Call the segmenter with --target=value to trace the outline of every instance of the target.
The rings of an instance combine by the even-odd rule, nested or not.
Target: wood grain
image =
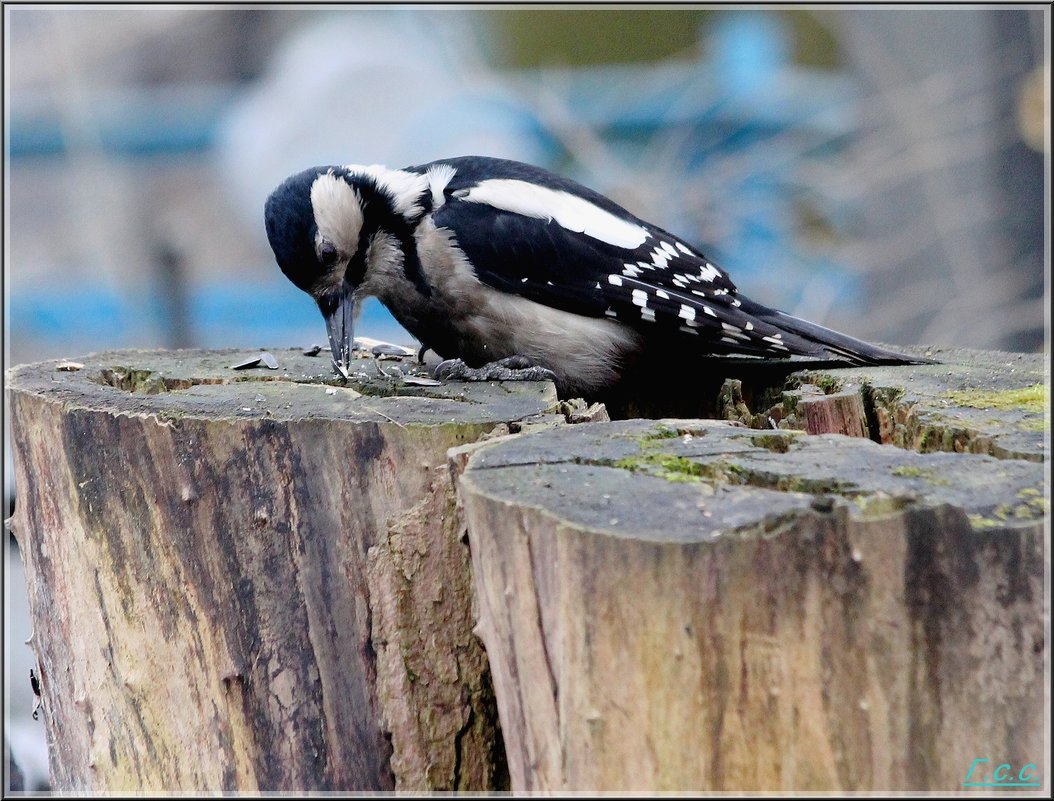
[[[326,363],[294,352],[277,353],[283,370],[230,371],[240,352],[115,352],[78,359],[84,368],[70,373],[49,362],[17,368],[7,376],[18,493],[13,529],[25,558],[54,789],[84,791],[363,790],[494,787],[493,719],[487,724],[487,664],[463,625],[418,636],[416,659],[436,664],[436,687],[413,695],[417,720],[403,722],[393,712],[395,666],[386,651],[402,625],[385,612],[393,589],[390,577],[368,554],[399,536],[407,512],[427,501],[448,448],[474,440],[498,424],[549,410],[556,401],[550,384],[409,387],[392,395],[360,395],[356,389],[326,385]],[[471,618],[468,564],[458,529],[431,532],[449,539],[427,545],[452,552],[415,591],[444,593],[444,613],[460,621]],[[402,747],[419,737],[414,727],[434,714],[455,720],[428,731],[435,755],[407,774]]]
[[[975,756],[996,753],[1013,764],[1037,763],[1044,751],[1043,468],[1034,462],[965,454],[920,454],[858,438],[785,432],[763,433],[715,421],[666,420],[565,427],[477,448],[458,479],[469,531],[480,613],[479,630],[489,653],[514,789],[526,791],[743,791],[958,790]]]

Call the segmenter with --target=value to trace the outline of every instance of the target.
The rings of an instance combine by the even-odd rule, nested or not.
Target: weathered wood
[[[604,407],[557,403],[551,385],[403,385],[390,373],[411,363],[359,361],[349,387],[334,385],[326,359],[277,351],[280,369],[229,370],[252,352],[126,352],[18,368],[9,377],[19,498],[13,526],[26,556],[56,788],[93,790],[492,789],[511,781],[515,789],[957,789],[973,758],[991,753],[1016,764],[1037,760],[1042,741],[1042,548],[1046,394],[1040,357],[933,350],[943,365],[854,369],[714,359],[706,386],[672,395],[656,381],[614,411],[703,408],[761,427],[852,433],[857,439],[686,421],[561,425],[569,420],[604,420]],[[471,633],[473,585],[491,664]],[[473,574],[464,545],[459,504],[467,511]],[[509,431],[523,435],[478,446],[462,445]],[[507,770],[495,708],[509,741]],[[456,503],[447,461],[460,486]]]
[[[891,367],[867,367],[831,370],[807,370],[792,377],[803,384],[798,390],[783,392],[781,427],[803,428],[811,433],[847,433],[921,452],[945,451],[987,454],[1003,458],[1016,458],[1040,461],[1046,459],[1045,440],[1049,430],[1045,415],[1050,403],[1043,355],[940,348],[930,348],[925,354],[940,360],[939,364]],[[861,414],[867,419],[862,429],[859,422]]]
[[[468,551],[463,542],[463,527],[449,470],[444,466],[434,468],[430,491],[419,503],[393,520],[386,535],[367,552],[373,644],[377,654],[377,694],[394,747],[391,761],[399,789],[444,788],[471,790],[507,788],[507,772],[486,655],[473,630],[475,620],[469,600],[472,596]]]
[[[920,454],[858,438],[783,431],[760,432],[723,422],[635,421],[565,427],[487,444],[454,461],[468,528],[480,611],[479,630],[488,650],[514,790],[958,790],[975,757],[1040,765],[1044,751],[1044,669],[1043,534],[1047,513],[1043,466],[1032,461],[953,453]]]
[[[54,362],[18,367],[7,375],[18,494],[13,525],[25,562],[55,789],[87,791],[482,789],[501,787],[502,771],[485,657],[472,635],[468,564],[458,525],[413,528],[414,515],[450,515],[445,473],[445,451],[506,423],[554,409],[556,399],[551,384],[404,386],[377,377],[378,365],[391,372],[393,362],[355,364],[367,376],[350,388],[333,386],[327,359],[276,351],[280,369],[231,370],[249,351],[124,351],[81,358],[67,371]]]

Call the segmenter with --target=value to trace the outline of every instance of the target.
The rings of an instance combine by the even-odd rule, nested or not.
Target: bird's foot
[[[448,359],[436,366],[433,374],[436,379],[471,381],[556,381],[556,374],[547,368],[536,365],[524,356],[511,356],[473,369],[460,359]]]

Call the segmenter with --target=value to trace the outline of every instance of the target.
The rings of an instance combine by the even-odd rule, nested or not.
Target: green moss
[[[1046,498],[1031,496],[1019,503],[1006,503],[998,505],[992,512],[992,517],[999,521],[1023,520],[1034,520],[1039,519],[1047,515],[1049,511],[1049,504]]]
[[[862,386],[863,392],[869,396],[875,405],[885,407],[892,410],[895,405],[901,401],[905,394],[905,390],[900,387],[889,387],[885,386],[879,387],[874,386],[865,382]]]
[[[825,394],[832,394],[841,391],[844,385],[842,380],[830,374],[822,373],[809,375],[808,382],[823,390]]]
[[[989,530],[997,528],[1003,528],[1005,523],[991,518],[987,518],[979,514],[969,514],[968,518],[973,528],[977,530]]]
[[[864,519],[872,519],[885,517],[905,509],[912,501],[911,497],[893,496],[882,494],[862,495],[852,499],[859,510],[860,517]]]
[[[399,394],[393,383],[379,380],[371,381],[346,381],[338,376],[323,382],[328,385],[341,388],[350,388],[365,397],[391,397]]]
[[[1016,495],[1022,501],[1015,510],[1015,516],[1020,517],[1027,517],[1046,516],[1049,512],[1049,501],[1038,488],[1023,488]],[[1026,508],[1027,512],[1021,512],[1022,507]]]
[[[102,368],[98,377],[89,379],[94,382],[132,393],[149,395],[187,389],[199,384],[223,383],[219,380],[175,378],[166,378],[159,372],[149,369],[142,369],[124,366],[117,366],[110,368]]]
[[[819,495],[836,495],[846,497],[852,497],[855,493],[856,489],[855,485],[834,479],[815,479],[798,476],[779,476],[772,482],[766,483],[757,481],[758,476],[754,475],[750,483],[756,486],[769,486],[783,492],[789,492]]]
[[[984,409],[1011,410],[1040,413],[1046,410],[1049,404],[1049,390],[1045,384],[1035,384],[1024,388],[999,391],[975,390],[954,391],[946,393],[946,397],[957,405],[973,408]]]
[[[112,387],[133,393],[148,394],[158,394],[166,390],[165,385],[159,374],[149,369],[139,369],[121,366],[110,368],[104,368],[100,371],[99,382]]]
[[[725,379],[719,391],[718,398],[718,414],[722,420],[739,421],[749,426],[752,422],[753,414],[744,401],[742,391],[742,381],[738,379]]]
[[[647,472],[672,482],[699,482],[711,472],[706,466],[684,457],[658,453],[645,453],[637,456],[623,458],[615,462],[614,466],[618,468],[641,472]]]
[[[689,434],[696,436],[702,436],[706,431],[680,429],[676,429],[660,423],[654,429],[634,438],[642,452],[652,451],[658,447],[664,442]]]
[[[642,437],[643,441],[667,440],[677,438],[679,435],[677,430],[663,424],[658,424],[655,429]]]
[[[789,434],[761,434],[750,437],[751,444],[757,447],[764,448],[770,451],[778,453],[787,453],[790,449],[791,444],[795,435]]]
[[[972,525],[976,530],[989,530],[1006,528],[1007,524],[1016,521],[1030,521],[1039,519],[1047,514],[1047,502],[1045,498],[1040,497],[1021,504],[1001,504],[993,510],[991,516],[976,514],[967,515]]]
[[[901,465],[891,469],[891,475],[906,478],[916,478],[924,480],[931,485],[940,486],[950,486],[951,482],[935,473],[933,469],[921,467],[914,465]]]
[[[1039,432],[1046,431],[1048,427],[1048,419],[1045,417],[1037,417],[1035,418],[1029,418],[1018,422],[1017,427],[1026,431],[1034,431]]]
[[[755,407],[759,409],[766,409],[771,413],[772,408],[781,405],[783,398],[783,393],[791,387],[783,386],[772,386],[762,389],[756,397]]]
[[[891,474],[895,476],[904,477],[922,477],[928,472],[921,468],[916,466],[906,465],[902,465],[892,469]]]

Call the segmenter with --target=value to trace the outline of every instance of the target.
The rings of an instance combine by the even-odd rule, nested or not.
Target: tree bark
[[[921,454],[856,438],[785,431],[759,432],[725,422],[669,420],[574,426],[479,446],[460,468],[459,492],[465,507],[480,614],[478,628],[490,658],[513,790],[837,790],[958,790],[976,757],[1013,765],[1042,764],[1044,745],[1043,529],[1047,511],[1042,463],[957,453]]]
[[[54,789],[80,791],[500,789],[503,775],[485,657],[472,636],[468,558],[456,523],[413,532],[405,520],[416,509],[449,516],[449,492],[434,485],[448,448],[476,439],[497,425],[553,409],[556,399],[551,384],[403,386],[396,395],[384,379],[361,382],[356,389],[327,385],[328,363],[293,352],[279,352],[280,370],[232,371],[246,352],[123,352],[85,357],[78,366],[53,362],[15,368],[8,378],[18,496],[12,526],[24,554]],[[425,548],[444,557],[417,571],[410,563]],[[376,365],[362,361],[354,368],[375,374]],[[405,594],[401,575],[415,586]]]
[[[12,525],[24,554],[55,789],[88,791],[339,790],[617,790],[959,790],[975,758],[1021,766],[1042,759],[1044,691],[1043,543],[1048,393],[1041,356],[934,350],[940,365],[793,371],[790,364],[718,362],[705,394],[649,392],[621,401],[650,413],[698,404],[742,423],[685,420],[561,423],[605,418],[604,407],[558,403],[551,384],[428,384],[393,378],[393,363],[358,362],[350,386],[334,386],[326,360],[280,352],[280,369],[231,370],[248,352],[125,352],[15,368],[8,377],[18,496]]]

